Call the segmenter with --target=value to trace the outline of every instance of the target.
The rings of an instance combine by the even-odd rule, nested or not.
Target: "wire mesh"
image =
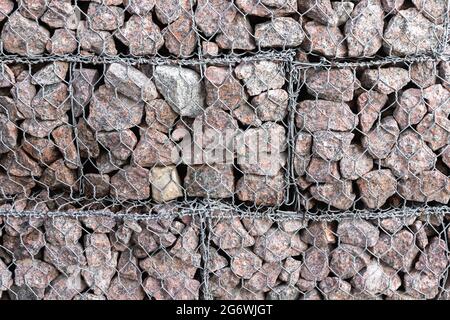
[[[388,1],[218,0],[146,0],[12,1],[0,1],[0,299],[444,299],[448,299],[449,173],[449,18],[448,2],[435,0]]]

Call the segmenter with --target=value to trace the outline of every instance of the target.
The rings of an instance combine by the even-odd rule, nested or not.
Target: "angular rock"
[[[300,238],[299,234],[291,234],[277,228],[272,227],[263,236],[256,237],[253,251],[266,262],[280,262],[290,256],[297,256],[306,250],[307,246]]]
[[[426,249],[420,255],[418,260],[415,265],[415,269],[426,273],[434,276],[440,278],[447,267],[449,262],[447,255],[448,247],[445,241],[437,237],[433,237]]]
[[[26,235],[18,237],[13,237],[7,234],[3,235],[3,248],[7,250],[14,258],[19,260],[29,258],[33,259],[46,244],[45,237],[43,232],[35,229]],[[0,292],[1,290],[1,280],[0,281]]]
[[[14,284],[18,286],[26,285],[32,288],[44,289],[57,277],[58,273],[54,267],[49,264],[39,260],[25,259],[23,260],[17,260],[15,263],[16,266],[15,271]]]
[[[34,74],[31,79],[31,83],[41,86],[45,86],[54,84],[65,81],[66,76],[69,68],[69,63],[57,61],[46,65]]]
[[[281,88],[285,82],[285,78],[282,63],[263,60],[261,61],[240,63],[235,69],[235,74],[238,79],[243,80],[246,89],[249,95],[252,96],[258,95],[264,91]]]
[[[56,29],[52,36],[48,41],[46,45],[46,49],[50,54],[57,55],[61,55],[70,54],[77,50],[78,46],[78,42],[77,41],[75,32],[71,30],[63,29]]]
[[[192,265],[187,263],[179,258],[170,256],[167,252],[160,251],[150,256],[145,259],[140,261],[139,265],[141,269],[147,271],[151,277],[153,276],[159,279],[162,279],[175,275],[185,274],[188,278],[193,278],[197,269],[196,267]]]
[[[137,138],[135,134],[131,130],[127,129],[127,130],[107,132],[97,132],[96,139],[100,145],[111,153],[113,157],[119,160],[127,160],[130,156],[132,154],[133,150],[137,143]]]
[[[304,175],[309,164],[311,159],[312,136],[310,134],[303,132],[299,132],[295,140],[294,161],[294,169],[297,175],[300,176]]]
[[[13,10],[14,8],[14,2],[10,0],[4,0],[0,2],[0,22],[4,20],[5,18],[9,18],[8,17]]]
[[[279,278],[282,281],[286,282],[291,285],[295,285],[299,279],[301,268],[302,262],[291,257],[288,257],[284,262]]]
[[[141,280],[131,280],[119,275],[114,278],[111,282],[111,284],[106,293],[107,299],[110,300],[143,300],[145,296],[144,290],[142,288]]]
[[[87,13],[87,17],[91,28],[96,31],[111,31],[116,30],[121,27],[124,23],[124,9],[114,6],[109,6],[92,2],[89,5]]]
[[[163,280],[163,287],[167,288],[167,293],[169,297],[175,300],[199,300],[199,290],[201,285],[199,281],[194,279],[189,279],[184,276],[174,276],[164,279]]]
[[[352,285],[356,292],[359,292],[373,296],[381,294],[391,295],[395,291],[402,285],[401,280],[395,269],[385,266],[374,260],[372,260],[368,266],[361,272],[355,275],[351,281]]]
[[[389,94],[398,91],[404,87],[410,80],[408,70],[402,68],[396,67],[386,67],[388,68],[371,69],[367,69],[363,71],[361,78],[361,82],[363,86],[367,89],[373,89],[383,94]]]
[[[354,3],[350,1],[341,1],[343,2],[337,1],[333,1],[335,2],[331,2],[332,7],[334,11],[335,11],[338,18],[337,21],[337,26],[343,25],[345,23],[350,19],[352,11],[354,10]]]
[[[31,103],[37,91],[35,86],[31,82],[31,74],[27,71],[22,71],[17,78],[15,83],[10,92],[13,99],[16,104],[17,109],[21,114],[25,118],[34,118],[34,112],[31,107]]]
[[[182,116],[193,117],[200,115],[203,112],[205,95],[201,82],[200,76],[194,71],[190,69],[180,67],[164,65],[160,65],[155,67],[154,74],[154,80],[157,88],[164,97],[173,110]]]
[[[284,16],[290,14],[297,12],[297,1],[293,0],[289,0],[283,1],[283,5],[272,6],[272,4],[268,5],[263,2],[265,1],[255,0],[237,0],[234,2],[238,9],[244,13],[260,17]]]
[[[445,17],[447,13],[447,5],[445,1],[439,0],[429,0],[425,1],[421,0],[414,0],[412,1],[417,10],[419,11],[432,22],[436,24],[440,24],[444,23]]]
[[[80,47],[88,52],[100,55],[117,55],[117,51],[114,40],[113,35],[106,31],[95,31],[91,29],[86,21],[82,21],[78,26],[77,31],[77,37]]]
[[[75,140],[73,136],[73,130],[72,126],[68,125],[63,125],[53,130],[51,135],[63,156],[65,161],[66,166],[71,169],[77,169],[81,164],[80,160],[78,157],[78,153],[77,148],[74,142]]]
[[[386,53],[392,55],[402,56],[416,54],[423,54],[432,53],[437,47],[443,31],[442,27],[436,25],[426,18],[416,8],[410,8],[403,10],[399,10],[397,14],[392,18],[391,18],[384,31],[383,40],[383,46]]]
[[[137,144],[133,152],[133,162],[139,166],[146,167],[152,167],[156,165],[163,166],[170,165],[178,162],[178,156],[174,142],[165,134],[154,129],[146,129],[144,132],[142,129],[140,140]]]
[[[383,165],[391,169],[395,176],[402,178],[407,178],[410,176],[415,176],[426,170],[431,170],[435,167],[436,161],[436,156],[430,148],[425,144],[420,135],[410,129],[408,129],[402,132],[394,148],[387,158],[382,161]]]
[[[415,245],[414,235],[410,232],[406,230],[402,230],[392,236],[385,233],[381,234],[377,242],[371,250],[374,256],[382,260],[388,265],[396,270],[401,270],[407,272],[409,272],[413,266],[413,263],[419,250]]]
[[[425,61],[423,62],[416,62],[410,66],[410,73],[411,81],[416,84],[420,88],[426,88],[435,84],[436,82],[437,70],[436,61]]]
[[[56,278],[51,284],[51,289],[44,295],[44,300],[71,300],[78,294],[86,289],[86,285],[82,279],[80,272],[72,275],[66,276],[68,275],[61,275]]]
[[[191,6],[190,1],[186,0],[161,0],[155,2],[154,12],[155,12],[157,17],[160,22],[164,24],[168,24],[175,20],[182,14],[186,12],[191,12]]]
[[[359,82],[351,69],[332,69],[328,70],[323,70],[312,73],[306,79],[307,92],[316,98],[334,101],[338,102],[351,101],[354,95],[354,90],[359,86]]]
[[[0,193],[4,196],[10,196],[19,194],[23,193],[24,194],[28,194],[35,185],[35,181],[29,177],[16,177],[6,174],[0,173]]]
[[[288,109],[288,95],[286,91],[281,89],[277,89],[273,90],[270,90],[252,98],[251,103],[255,109],[256,113],[258,117],[261,121],[272,121],[276,122],[281,121],[286,117]]]
[[[46,44],[50,37],[50,32],[36,22],[23,17],[20,13],[16,12],[9,16],[8,20],[2,30],[1,36],[4,49],[12,54],[25,55],[39,55],[45,52]]]
[[[340,242],[363,248],[367,248],[376,245],[379,238],[379,231],[377,227],[364,220],[356,219],[347,219],[338,223],[337,232]]]
[[[320,281],[326,278],[330,271],[328,263],[329,259],[328,253],[327,249],[323,249],[312,247],[305,252],[304,256],[304,260],[302,265],[300,274],[303,279],[316,281]]]
[[[184,186],[188,196],[215,198],[227,198],[232,196],[235,190],[233,168],[231,165],[222,164],[220,165],[204,165],[188,166],[186,176],[184,180]]]
[[[387,157],[390,153],[395,144],[400,133],[397,123],[393,117],[387,116],[380,121],[375,127],[364,136],[362,138],[362,144],[363,148],[367,150],[371,156],[375,159],[383,159]]]
[[[322,24],[327,25],[335,26],[338,22],[338,17],[336,13],[332,8],[330,0],[306,0],[302,1],[298,1],[298,8],[300,12],[305,13],[306,16]]]
[[[357,102],[358,111],[359,117],[359,121],[361,130],[365,133],[369,132],[375,122],[380,116],[380,112],[386,104],[388,100],[388,95],[384,94],[372,90],[363,93],[358,97]]]
[[[380,170],[372,171],[364,175],[356,181],[361,194],[361,199],[366,207],[373,209],[382,207],[386,202],[392,195],[396,194],[397,190],[397,183],[396,179],[390,170],[384,169]]]
[[[85,107],[87,106],[91,98],[94,91],[94,87],[97,82],[99,78],[99,74],[98,70],[94,69],[83,68],[73,69],[73,71],[70,84],[72,92],[73,101],[73,105],[72,109],[74,116],[78,117],[82,115]],[[79,119],[82,120],[84,121],[84,119]]]
[[[352,112],[347,103],[322,100],[318,99],[319,100],[305,100],[300,102],[297,107],[296,116],[296,124],[298,128],[311,132],[322,130],[345,131],[349,131],[355,128],[359,122],[357,116]]]
[[[0,79],[0,88],[6,88],[10,87],[14,85],[16,81],[15,80],[15,76],[13,72],[6,64],[2,64],[0,70],[1,68]]]
[[[331,244],[336,243],[336,239],[335,232],[331,223],[324,221],[313,221],[301,232],[300,237],[302,241],[311,245],[318,248],[327,248]]]
[[[300,45],[305,37],[305,33],[303,32],[301,24],[290,17],[277,17],[268,22],[256,24],[255,29],[255,35],[254,35],[257,46],[263,48],[280,47],[285,48],[296,47]]]
[[[2,291],[7,291],[13,285],[13,281],[12,272],[8,270],[7,266],[1,259],[0,261],[0,297]]]
[[[247,18],[247,17],[240,13],[237,13],[232,21],[224,23],[221,29],[221,33],[217,35],[215,41],[218,45],[220,49],[243,50],[254,50],[256,47],[253,34],[253,28]]]
[[[215,0],[199,0],[195,12],[195,20],[196,24],[206,37],[210,37],[214,35],[219,32],[223,29],[224,24],[232,22],[237,12],[235,4],[229,1]]]
[[[260,269],[255,273],[253,275],[249,280],[244,283],[245,288],[253,292],[264,291],[269,293],[277,283],[277,279],[280,274],[282,268],[279,263],[264,263]]]
[[[153,0],[123,0],[123,3],[129,13],[133,14],[142,15],[150,13],[154,6],[157,1]],[[122,0],[119,0],[117,4],[121,4]]]
[[[405,274],[404,281],[405,293],[417,299],[431,299],[435,298],[438,294],[440,285],[439,280],[436,276],[430,275],[426,273],[417,271],[412,271],[412,272]]]
[[[94,134],[88,124],[84,118],[80,118],[77,125],[77,144],[79,148],[80,157],[85,158],[96,158],[100,155],[100,150],[99,145]]]
[[[21,0],[20,2],[20,6],[19,11],[21,15],[32,20],[34,20],[38,19],[43,15],[46,10],[47,6],[47,0]]]
[[[306,35],[303,46],[304,49],[309,52],[313,52],[327,57],[337,58],[341,58],[347,56],[347,48],[344,40],[344,36],[339,28],[331,26],[326,26],[314,21],[310,21],[305,24],[304,27]]]
[[[68,89],[67,85],[63,83],[54,84],[42,87],[32,101],[31,106],[33,109],[34,116],[46,121],[50,121],[57,120],[64,116],[67,111],[71,108],[70,101]]]
[[[450,199],[450,183],[449,178],[438,170],[434,170],[430,171],[423,171],[419,176],[411,176],[405,179],[400,180],[398,186],[398,192],[405,200],[420,202],[427,202],[436,201],[440,203],[447,204]]]
[[[424,100],[423,101],[421,90],[412,88],[413,89],[408,89],[402,92],[397,102],[397,105],[394,111],[393,115],[399,125],[400,129],[403,129],[409,126],[415,125],[420,122],[427,112],[427,107]]]
[[[181,186],[181,181],[175,166],[168,166],[164,167],[153,167],[150,171],[150,179],[152,186],[152,199],[157,202],[160,203],[166,202],[183,196],[183,190]]]
[[[370,257],[364,248],[359,247],[348,244],[341,244],[330,253],[330,271],[338,277],[342,279],[347,279],[351,278],[360,272],[364,268],[368,266],[370,262]]]
[[[284,200],[284,191],[286,184],[283,171],[281,171],[276,175],[271,177],[267,177],[250,174],[246,174],[237,181],[236,186],[236,193],[238,198],[242,201],[250,202],[257,206],[261,205],[268,206],[273,206],[280,205]]]
[[[269,230],[273,223],[273,221],[269,219],[259,219],[249,218],[245,218],[241,220],[243,224],[248,231],[248,233],[252,236],[259,236],[264,234]]]
[[[209,66],[205,71],[205,76],[206,104],[209,106],[214,106],[219,107],[225,110],[233,110],[240,106],[246,102],[247,95],[244,88],[239,81],[235,77],[231,69],[225,67]]]
[[[351,292],[352,286],[347,282],[342,280],[338,277],[327,277],[319,283],[319,287],[323,293],[325,300],[353,300],[353,295]]]
[[[105,174],[95,174],[93,173],[91,174],[88,173],[83,176],[84,177],[83,181],[84,191],[87,197],[97,199],[101,198],[106,197],[110,194],[110,177]]]
[[[26,176],[40,177],[42,173],[42,168],[30,157],[21,149],[11,152],[7,153],[3,158],[0,158],[0,167],[4,169],[8,173],[17,177],[28,177]]]
[[[356,180],[360,178],[373,169],[373,160],[366,150],[363,149],[360,145],[352,144],[347,148],[348,152],[345,154],[343,156],[339,163],[339,170],[343,178],[352,180]]]
[[[251,246],[255,244],[255,240],[247,231],[244,227],[241,222],[237,217],[233,219],[226,219],[220,220],[215,223],[213,221],[213,227],[211,231],[211,241],[218,246],[222,250],[247,247]]]
[[[349,57],[369,57],[375,55],[380,48],[381,48],[383,39],[384,15],[380,0],[363,0],[357,3],[351,15],[351,17],[346,23],[345,28],[345,32],[348,49],[348,53]]]
[[[191,55],[194,51],[196,47],[197,43],[197,35],[193,30],[193,26],[192,17],[188,14],[183,14],[164,29],[162,31],[164,38],[164,42],[165,46],[169,52],[176,56],[187,57]]]
[[[319,131],[313,133],[313,141],[312,150],[313,154],[320,157],[325,160],[336,161],[341,160],[344,155],[349,153],[350,144],[355,134],[348,132]]]
[[[338,209],[344,210],[349,209],[353,205],[355,197],[352,187],[351,182],[347,181],[339,181],[332,183],[328,183],[320,185],[313,185],[310,189],[311,194],[313,198],[317,200],[325,203],[334,207]]]
[[[231,269],[236,275],[244,279],[250,279],[257,271],[261,269],[262,265],[262,259],[260,258],[248,249],[243,248],[241,249],[237,249],[233,254],[231,258],[231,264],[230,262]]]
[[[130,128],[140,124],[143,115],[144,105],[142,101],[136,102],[117,92],[105,86],[101,86],[98,90],[95,91],[91,100],[89,116],[87,119],[88,124],[95,130],[99,131],[102,130],[108,131],[129,129]]]
[[[164,38],[158,25],[153,22],[151,14],[140,15],[136,14],[130,17],[125,23],[125,24],[115,35],[121,42],[127,46],[131,55],[141,56],[148,55],[155,55],[164,44]]]
[[[69,168],[65,164],[63,159],[58,159],[45,169],[39,182],[43,186],[51,190],[66,189],[70,190],[77,191],[79,187],[78,185],[76,171]]]
[[[142,101],[148,102],[156,98],[158,94],[155,86],[152,80],[150,79],[143,73],[136,68],[119,63],[112,63],[108,68],[105,74],[105,83],[111,90],[115,90],[129,98],[136,101]]]
[[[144,200],[150,197],[150,174],[149,170],[139,167],[134,167],[128,166],[118,172],[118,173],[111,177],[111,195],[121,200]]]
[[[436,150],[443,147],[448,144],[450,137],[450,121],[448,120],[446,115],[442,114],[438,111],[433,114],[427,114],[417,126],[416,129],[420,136],[423,141],[427,142],[432,150]]]
[[[50,0],[47,5],[47,9],[40,19],[45,23],[52,28],[76,29],[78,25],[79,21],[79,16],[78,7],[72,5],[70,0]]]
[[[174,124],[178,116],[167,103],[164,99],[155,99],[146,103],[145,107],[145,111],[146,117],[145,116],[146,123],[148,127],[153,128],[157,130],[167,134],[171,128]]]

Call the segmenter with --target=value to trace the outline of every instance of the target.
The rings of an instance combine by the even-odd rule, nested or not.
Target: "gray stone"
[[[173,110],[182,116],[191,117],[195,117],[203,113],[205,94],[202,86],[200,76],[195,71],[186,68],[171,66],[157,66],[154,71],[154,78],[157,88],[164,97]]]
[[[372,260],[368,266],[361,272],[355,275],[351,281],[351,283],[356,292],[359,292],[370,295],[377,295],[381,294],[390,295],[400,287],[402,283],[397,271],[389,267],[385,266],[374,260]]]
[[[181,185],[181,181],[175,166],[167,166],[163,167],[153,167],[150,171],[150,179],[152,187],[152,199],[157,202],[160,203],[168,202],[184,195],[182,186]]]

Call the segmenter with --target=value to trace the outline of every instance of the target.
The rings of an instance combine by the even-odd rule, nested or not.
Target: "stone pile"
[[[199,229],[196,221],[190,217],[185,216],[176,219],[170,218],[155,220],[130,220],[116,219],[108,216],[72,217],[56,216],[58,217],[0,217],[0,299],[23,300],[141,300],[145,298],[165,299],[198,299],[200,290],[199,271],[201,259],[199,251]]]
[[[414,217],[379,219],[373,220],[345,219],[339,222],[288,220],[275,222],[268,219],[239,218],[213,220],[211,233],[211,251],[208,266],[210,273],[210,291],[215,299],[323,300],[412,299],[449,299],[450,283],[443,283],[450,264],[448,256],[448,239],[443,234],[449,234],[448,221],[438,217]]]
[[[305,75],[305,94],[300,97],[295,113],[296,136],[293,162],[302,203],[306,209],[312,208],[317,201],[336,209],[344,210],[353,208],[357,202],[364,208],[373,209],[396,206],[404,201],[447,204],[450,199],[449,161],[450,105],[448,62],[425,61],[411,64],[385,65],[377,68],[353,69],[322,69],[308,70]]]
[[[2,200],[14,205],[14,201],[38,194],[43,200],[59,193],[67,193],[70,198],[91,201],[151,201],[161,203],[185,197],[198,197],[221,199],[236,197],[241,201],[256,205],[281,205],[284,199],[287,141],[286,119],[288,112],[288,97],[283,62],[255,61],[226,66],[212,65],[205,68],[204,77],[194,68],[169,65],[131,67],[117,62],[100,68],[80,66],[69,70],[68,62],[52,62],[32,69],[22,65],[4,65],[0,84],[3,94],[0,98],[0,192]],[[224,156],[215,156],[221,150]],[[192,150],[191,146],[201,148]]]
[[[5,53],[34,56],[48,53],[56,55],[75,54],[108,56],[122,54],[137,56],[170,55],[180,57],[187,57],[199,54],[208,57],[230,52],[244,52],[281,48],[301,48],[309,53],[334,58],[353,57],[372,57],[376,55],[399,56],[418,54],[428,54],[436,52],[444,33],[444,25],[447,8],[445,1],[433,0],[405,0],[395,1],[373,0],[350,1],[310,0],[204,0],[192,1],[156,0],[135,1],[131,0],[95,1],[84,0],[76,2],[69,0],[60,1],[28,0],[16,1],[17,5],[11,0],[0,0],[0,20],[5,21],[1,33]]]

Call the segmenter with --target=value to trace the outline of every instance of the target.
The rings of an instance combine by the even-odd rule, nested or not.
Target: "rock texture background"
[[[139,0],[20,1],[0,0],[0,299],[428,299],[449,299],[448,261],[449,218],[439,210],[450,202],[450,78],[447,1],[443,0],[365,0],[355,1],[303,0]],[[382,219],[391,210],[418,215]],[[361,212],[370,213],[365,219],[358,219]],[[343,212],[346,219],[331,216]]]

